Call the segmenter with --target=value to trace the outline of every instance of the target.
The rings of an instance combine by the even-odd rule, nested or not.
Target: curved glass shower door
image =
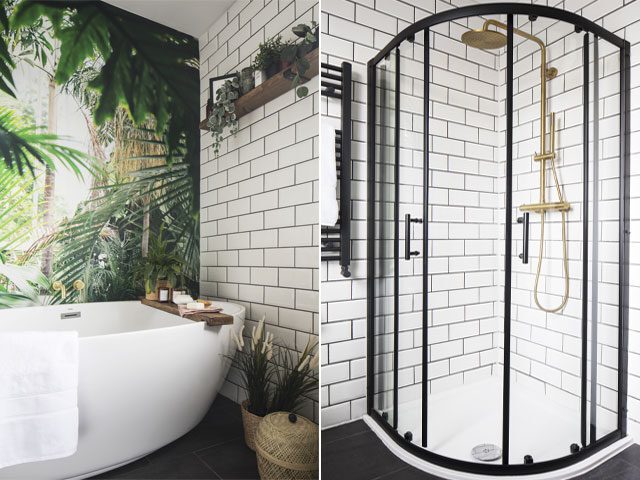
[[[368,414],[405,449],[427,461],[456,470],[491,475],[534,474],[568,466],[626,435],[626,337],[628,309],[629,173],[629,45],[601,27],[562,10],[526,4],[486,4],[443,11],[406,28],[368,63]]]

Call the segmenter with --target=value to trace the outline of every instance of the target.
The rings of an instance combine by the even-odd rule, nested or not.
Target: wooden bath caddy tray
[[[233,316],[222,313],[196,313],[186,315],[182,318],[198,322],[204,322],[209,326],[215,326],[233,324]],[[155,308],[174,315],[180,315],[177,304],[171,303],[166,303],[145,299],[147,298],[140,298],[141,303],[150,307]]]

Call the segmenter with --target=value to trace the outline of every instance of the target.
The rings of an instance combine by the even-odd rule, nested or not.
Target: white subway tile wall
[[[437,380],[442,378],[444,389],[464,381],[463,372],[502,362],[502,326],[504,165],[498,160],[504,158],[504,68],[506,60],[482,51],[462,48],[458,40],[464,26],[451,24],[432,37],[431,132],[431,160],[434,170],[430,182],[433,220],[449,228],[432,228],[431,256],[430,365],[431,392],[437,389]],[[406,25],[435,12],[470,4],[462,0],[426,2],[396,1],[323,0],[323,59],[336,63],[344,60],[354,63],[353,215],[352,278],[343,279],[335,262],[321,265],[322,362],[322,424],[324,428],[359,418],[365,412],[366,340],[366,62]],[[558,67],[561,75],[549,83],[550,111],[557,111],[558,171],[566,199],[574,205],[568,223],[570,287],[569,302],[562,315],[545,314],[536,308],[531,298],[540,226],[536,213],[532,215],[529,267],[514,261],[513,281],[512,368],[514,381],[544,389],[554,400],[574,406],[579,387],[582,209],[582,90],[582,39],[568,26],[539,18],[532,28],[549,46],[550,65]],[[601,224],[599,283],[598,416],[608,424],[614,411],[616,381],[612,376],[616,363],[617,229],[611,227],[617,219],[616,164],[607,160],[616,156],[616,122],[606,121],[616,115],[615,79],[617,66],[601,41],[600,131],[601,146],[599,211]],[[629,368],[629,431],[640,435],[640,338],[637,325],[640,310],[638,270],[637,201],[640,174],[634,160],[640,151],[638,116],[639,69],[636,52],[640,39],[640,9],[634,1],[534,1],[576,12],[609,29],[632,43],[631,70],[631,177],[632,207]],[[514,207],[537,200],[538,167],[530,158],[538,149],[539,52],[516,39],[514,98]],[[540,299],[546,306],[559,302],[562,287],[562,247],[558,213],[547,219],[545,273],[540,281]],[[401,91],[420,97],[421,65],[410,66],[408,61],[402,64]],[[401,386],[417,381],[420,362],[400,357],[401,369],[413,369],[414,377],[402,376]],[[404,157],[420,177],[420,140],[411,140],[414,158]],[[419,335],[402,336],[401,348],[421,348]],[[419,290],[408,292],[410,316],[421,303]],[[322,115],[338,117],[339,108],[323,100]],[[514,253],[522,247],[520,228],[514,226]],[[421,114],[403,108],[402,127],[408,126],[406,113]],[[401,201],[412,202],[407,191],[401,187]],[[416,90],[406,91],[410,74]],[[517,24],[529,29],[526,17]],[[481,19],[468,25],[477,28]],[[437,256],[448,260],[437,264]]]
[[[244,305],[247,311],[246,332],[265,314],[269,330],[275,334],[276,340],[300,352],[310,338],[318,339],[318,241],[313,229],[317,222],[318,150],[318,77],[307,83],[309,96],[299,99],[292,90],[241,118],[237,134],[224,138],[218,157],[212,152],[210,132],[203,131],[201,138],[201,293],[204,297],[223,299]],[[251,63],[261,42],[280,33],[285,41],[294,39],[291,26],[320,20],[317,0],[238,0],[200,39],[201,97],[201,118],[205,117],[209,78],[240,70]],[[232,370],[221,392],[239,403],[246,395],[240,387],[238,371]],[[318,422],[318,404],[315,396],[306,405],[303,413]]]

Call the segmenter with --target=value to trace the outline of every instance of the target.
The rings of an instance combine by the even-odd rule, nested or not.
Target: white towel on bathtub
[[[65,457],[76,453],[78,441],[78,336],[77,332],[65,331],[53,332],[14,332],[0,333],[0,468],[17,464]]]

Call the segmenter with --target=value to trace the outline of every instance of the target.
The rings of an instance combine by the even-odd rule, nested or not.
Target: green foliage
[[[13,308],[38,304],[38,297],[41,289],[45,290],[49,290],[51,285],[48,279],[35,267],[22,266],[0,263],[0,308]]]
[[[310,62],[304,57],[307,53],[317,47],[317,23],[314,21],[311,26],[304,24],[300,24],[292,28],[293,33],[302,39],[301,43],[289,42],[283,47],[281,55],[284,62],[292,64],[293,69],[285,72],[285,75],[292,80],[292,84],[299,98],[305,97],[309,91],[306,86],[301,86],[301,84],[307,81],[305,74],[310,67]]]
[[[26,241],[31,233],[35,229],[41,213],[33,201],[33,191],[34,181],[29,177],[23,177],[14,169],[10,169],[0,163],[0,253],[12,251]]]
[[[235,101],[240,97],[240,83],[237,75],[232,78],[225,81],[222,86],[217,90],[212,112],[208,120],[208,125],[213,137],[213,151],[217,155],[222,141],[225,128],[229,127],[231,133],[236,134],[238,126],[238,120],[235,111]]]
[[[112,234],[102,237],[86,272],[87,296],[86,300],[90,302],[104,302],[108,301],[136,299],[142,292],[134,282],[134,275],[140,251],[140,235],[125,229],[122,240],[115,229]]]
[[[0,4],[0,25],[1,29],[0,34],[0,90],[9,95],[15,97],[14,91],[13,70],[15,66],[9,50],[9,46],[7,40],[10,33],[10,27],[4,3]]]
[[[286,347],[278,347],[275,359],[275,388],[269,411],[274,412],[280,411],[289,412],[298,412],[306,398],[317,389],[318,380],[314,370],[317,365],[317,352],[314,356],[313,350],[315,346],[310,341],[300,356]]]
[[[141,263],[136,273],[136,277],[142,280],[144,283],[146,293],[155,292],[158,281],[162,280],[166,280],[171,288],[177,286],[178,278],[183,284],[183,259],[168,248],[168,243],[162,237],[162,228],[158,235],[150,239],[148,255]]]
[[[259,45],[259,50],[252,65],[255,70],[267,70],[270,66],[279,61],[282,50],[284,46],[281,36],[280,35],[269,39]]]
[[[134,172],[131,180],[119,182],[96,188],[97,198],[88,201],[81,207],[76,215],[61,225],[58,233],[53,241],[61,246],[54,269],[56,278],[69,285],[76,279],[84,277],[94,255],[100,251],[102,239],[113,229],[141,232],[144,212],[141,199],[147,194],[150,200],[149,211],[157,220],[151,223],[159,224],[166,222],[165,231],[171,242],[170,251],[182,252],[184,273],[187,278],[197,284],[199,253],[199,216],[191,211],[193,192],[188,165],[176,160],[173,164],[147,168]],[[67,301],[74,301],[74,293],[67,297]],[[180,219],[172,224],[171,219]]]
[[[238,335],[232,330],[232,335],[238,350],[235,357],[231,357],[233,361],[233,365],[240,370],[242,386],[247,391],[248,410],[255,415],[264,416],[269,413],[270,397],[270,383],[274,373],[274,366],[271,362],[273,347],[273,336],[265,331],[264,316],[253,330],[249,345],[246,345],[243,337],[244,325]]]
[[[20,174],[24,173],[26,167],[34,175],[34,160],[55,171],[58,161],[75,173],[78,177],[82,177],[82,169],[92,171],[87,155],[79,151],[59,144],[61,137],[53,134],[38,132],[36,127],[25,125],[14,111],[8,108],[0,106],[0,158],[9,169],[16,168]]]
[[[16,30],[30,26],[44,17],[48,18],[53,28],[53,36],[60,41],[60,60],[54,77],[60,83],[65,83],[88,59],[100,56],[104,62],[98,74],[90,83],[90,87],[102,93],[94,111],[94,117],[98,125],[111,118],[119,106],[125,106],[137,125],[144,122],[150,114],[154,116],[158,133],[162,133],[172,156],[185,141],[188,161],[194,175],[193,184],[196,193],[199,188],[199,133],[197,128],[199,111],[198,43],[194,38],[172,31],[161,25],[148,21],[103,2],[83,2],[59,0],[55,2],[44,0],[21,0],[11,16],[11,27]]]

